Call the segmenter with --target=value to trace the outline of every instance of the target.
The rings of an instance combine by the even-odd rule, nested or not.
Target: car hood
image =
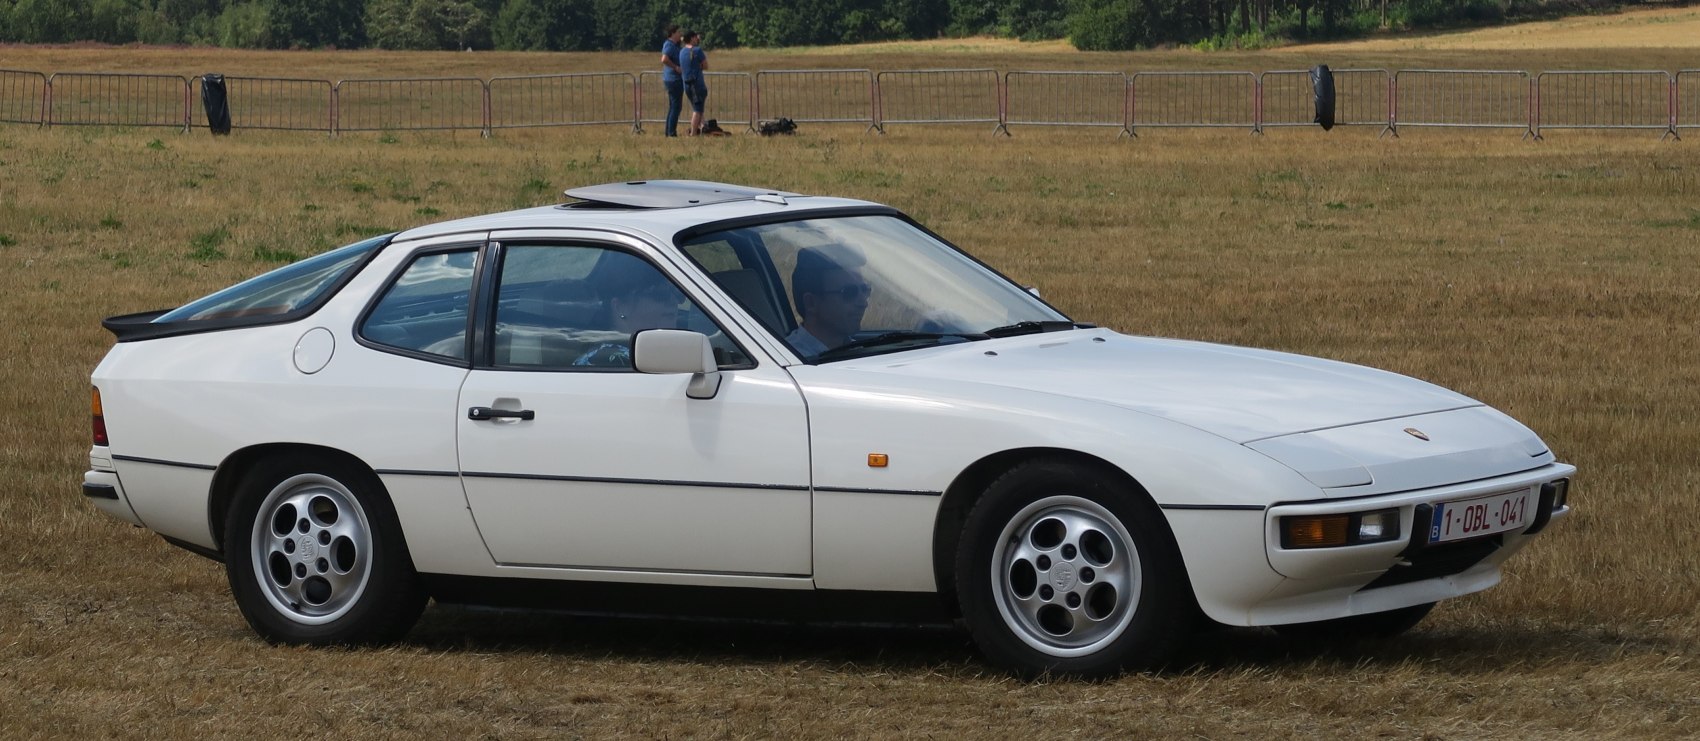
[[[1468,397],[1419,380],[1371,368],[1286,353],[1190,341],[1126,336],[1108,330],[1092,329],[983,341],[848,361],[837,367],[1035,391],[1109,404],[1172,420],[1241,443],[1284,435],[1481,405]]]

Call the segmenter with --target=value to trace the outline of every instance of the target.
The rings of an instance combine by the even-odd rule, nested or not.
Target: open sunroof
[[[607,208],[652,209],[679,208],[742,200],[750,200],[761,196],[794,197],[800,194],[713,182],[690,180],[649,180],[601,184],[566,190],[565,195],[580,202],[565,205],[574,208]]]

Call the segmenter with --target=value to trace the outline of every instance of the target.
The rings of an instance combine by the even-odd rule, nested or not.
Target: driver
[[[589,349],[573,361],[573,366],[612,367],[629,368],[633,366],[632,353],[636,333],[646,329],[676,327],[683,296],[660,272],[644,261],[631,255],[610,252],[604,256],[598,266],[597,284],[604,298],[603,317],[610,329],[619,336]]]
[[[831,348],[847,343],[859,329],[872,291],[858,270],[865,262],[859,253],[840,245],[825,245],[800,250],[792,276],[793,301],[801,318],[800,326],[786,337],[785,341],[803,358],[811,359]]]

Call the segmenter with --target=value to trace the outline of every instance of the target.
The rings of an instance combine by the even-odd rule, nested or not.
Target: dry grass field
[[[1154,133],[1129,142],[1104,131],[1018,130],[1014,139],[991,138],[984,127],[895,127],[884,137],[823,125],[786,139],[665,140],[604,129],[449,135],[178,134],[172,131],[0,127],[0,314],[11,318],[9,350],[0,357],[0,736],[413,737],[1117,737],[1676,738],[1696,735],[1700,702],[1700,172],[1700,142],[1660,143],[1656,135],[1572,133],[1524,143],[1515,134],[1420,131],[1377,141],[1374,130]],[[382,230],[553,200],[569,186],[640,177],[690,177],[868,198],[896,205],[1044,294],[1074,317],[1131,332],[1277,348],[1373,365],[1431,380],[1492,403],[1540,431],[1561,459],[1577,464],[1576,513],[1511,562],[1501,587],[1442,605],[1419,629],[1395,643],[1327,648],[1294,643],[1257,629],[1203,634],[1169,671],[1099,683],[1015,681],[989,670],[958,631],[570,617],[433,607],[406,643],[381,651],[270,648],[249,631],[229,599],[221,567],[94,513],[75,489],[86,463],[88,373],[111,343],[100,317],[178,304],[282,263]],[[297,74],[307,76],[493,74],[648,67],[646,55],[289,53],[1,47],[0,68]],[[1011,68],[1287,68],[1294,52],[1202,56],[1188,52],[1105,55],[973,43],[867,51],[875,67],[988,65]],[[1694,50],[1330,51],[1400,65],[1694,67]],[[845,65],[865,52],[727,52],[738,68]]]
[[[1461,31],[1402,35],[1386,38],[1292,47],[1296,50],[1438,50],[1577,49],[1581,48],[1604,49],[1692,48],[1700,36],[1700,8],[1677,6],[1638,9],[1601,16],[1578,16]]]

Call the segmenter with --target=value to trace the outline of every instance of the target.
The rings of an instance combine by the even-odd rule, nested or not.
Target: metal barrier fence
[[[766,70],[756,73],[756,114],[758,119],[788,118],[797,122],[832,123],[867,123],[869,131],[877,129],[875,79],[872,71],[865,69],[842,69],[838,70]]]
[[[1656,129],[1668,136],[1675,134],[1676,92],[1674,77],[1664,71],[1557,71],[1537,75],[1533,132],[1538,139],[1543,129]]]
[[[745,72],[704,72],[709,95],[704,107],[704,119],[715,119],[724,129],[728,124],[754,130],[755,86],[754,74]],[[647,71],[641,74],[638,81],[639,127],[643,124],[664,124],[668,103],[661,72]],[[690,113],[689,102],[681,100],[681,118],[688,120]]]
[[[1676,91],[1673,96],[1675,105],[1673,129],[1679,131],[1684,128],[1700,128],[1700,69],[1681,70],[1675,77]]]
[[[1005,74],[1004,99],[1005,127],[1012,125],[1116,127],[1123,134],[1132,135],[1128,126],[1129,78],[1121,72],[1080,72],[1012,71]]]
[[[1314,95],[1307,70],[1251,72],[1137,72],[1013,71],[1003,75],[992,69],[899,70],[879,72],[840,69],[710,73],[709,115],[734,126],[782,116],[801,122],[865,124],[881,132],[886,124],[988,123],[1007,134],[1010,125],[1114,127],[1131,136],[1138,127],[1278,127],[1311,125]],[[487,137],[496,128],[596,125],[641,125],[661,121],[666,104],[657,72],[621,72],[475,78],[349,79],[336,83],[310,79],[225,77],[234,128],[320,131],[477,130]],[[1400,127],[1517,128],[1538,139],[1543,129],[1662,130],[1667,138],[1700,126],[1700,68],[1677,72],[1612,70],[1552,71],[1533,76],[1517,70],[1412,70],[1336,69],[1336,125],[1383,125],[1396,136]],[[51,125],[205,127],[205,113],[194,81],[175,75],[77,72],[52,74],[0,69],[0,122]]]
[[[0,122],[36,124],[42,124],[45,119],[47,96],[47,77],[41,73],[28,71],[0,69]]]
[[[1130,133],[1142,127],[1223,127],[1246,128],[1258,132],[1257,101],[1259,82],[1257,75],[1249,72],[1140,72],[1133,75],[1130,82]]]
[[[879,72],[876,77],[879,128],[883,131],[885,124],[946,124],[989,123],[995,125],[994,134],[1003,128],[998,72],[992,69],[942,69],[938,70],[903,70]]]
[[[96,125],[188,128],[190,85],[185,77],[170,75],[115,73],[55,73],[46,80],[45,125]]]
[[[1387,130],[1397,136],[1399,127],[1510,128],[1525,130],[1525,137],[1533,133],[1532,99],[1537,88],[1530,84],[1527,72],[1503,70],[1398,70],[1393,77],[1394,99]]]
[[[335,126],[333,86],[329,81],[305,79],[226,77],[225,81],[232,129],[263,129],[332,132]],[[202,91],[204,79],[194,78],[195,92],[191,96],[191,125],[200,128],[208,128]]]
[[[568,74],[495,77],[487,83],[488,129],[598,125],[623,125],[638,131],[637,77],[630,73],[578,73]]]
[[[1392,101],[1392,74],[1386,69],[1333,69],[1336,105],[1335,126],[1389,126]],[[1315,125],[1314,89],[1309,70],[1264,71],[1259,77],[1260,86],[1258,119],[1260,128]]]
[[[488,85],[478,78],[418,78],[414,79],[344,79],[334,86],[336,131],[439,130],[470,130],[488,131],[489,111]]]

